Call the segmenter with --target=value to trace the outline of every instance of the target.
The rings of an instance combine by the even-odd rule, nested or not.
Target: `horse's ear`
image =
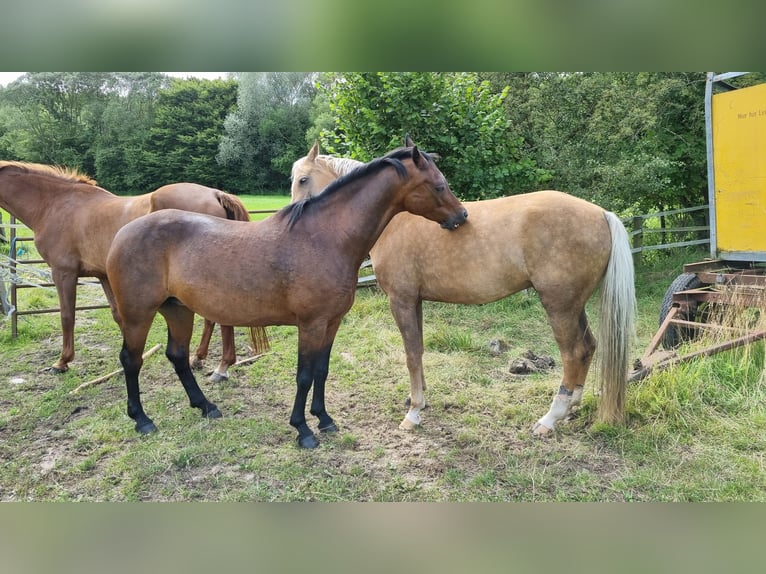
[[[309,160],[313,162],[319,153],[319,147],[318,140],[315,139],[314,143],[309,152],[307,156]]]
[[[405,147],[414,147],[415,145],[408,133],[406,134],[405,135],[405,139],[404,143]]]
[[[417,146],[413,145],[412,156],[413,161],[416,166],[420,167],[425,163],[422,156],[417,147]]]

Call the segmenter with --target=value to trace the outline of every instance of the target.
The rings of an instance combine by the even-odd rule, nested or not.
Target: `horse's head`
[[[437,168],[435,163],[429,155],[419,150],[416,145],[406,146],[408,161],[404,162],[412,182],[410,189],[404,199],[404,206],[406,210],[412,213],[440,223],[443,228],[452,230],[456,229],[465,222],[468,215],[466,210],[455,196],[441,171]],[[407,138],[406,143],[411,145],[412,141]]]
[[[331,162],[325,161],[326,156],[319,156],[319,142],[315,141],[307,156],[299,159],[293,163],[291,175],[291,202],[293,203],[315,195],[322,191],[329,183],[344,174],[337,171]]]
[[[455,208],[455,204],[460,205],[448,185],[443,175],[435,165],[430,155],[420,152],[407,135],[405,146],[412,149],[409,155],[413,165],[413,173],[417,174],[419,183],[415,193],[409,195],[404,207],[409,211],[440,222],[444,228],[453,229],[463,223],[467,215],[462,207]],[[319,143],[315,141],[307,156],[296,160],[292,167],[291,202],[295,202],[319,194],[328,184],[364,164],[356,160],[319,154]],[[429,210],[429,198],[435,203],[432,217],[426,214]],[[457,213],[445,213],[451,209],[457,209]]]

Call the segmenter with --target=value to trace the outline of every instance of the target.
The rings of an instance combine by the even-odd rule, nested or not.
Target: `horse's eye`
[[[299,179],[299,184],[302,184],[300,185],[307,183],[309,178],[307,177],[309,176],[304,176]]]
[[[440,193],[444,191],[445,187],[446,186],[442,184],[435,186],[435,190]]]

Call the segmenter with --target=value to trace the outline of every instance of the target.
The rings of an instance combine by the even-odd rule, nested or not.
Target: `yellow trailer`
[[[636,362],[631,380],[641,379],[651,371],[702,355],[708,355],[766,338],[766,329],[737,329],[716,323],[713,308],[733,305],[749,308],[757,314],[766,313],[766,83],[738,89],[730,85],[727,80],[744,74],[739,72],[721,74],[708,73],[705,98],[710,234],[710,259],[685,265],[684,272],[673,281],[666,292],[660,310],[659,329],[641,359]],[[704,329],[729,333],[729,339],[679,357],[673,349],[686,339],[693,339]]]
[[[748,261],[766,261],[766,83],[754,86],[710,95],[710,110],[707,114],[710,130],[708,145],[709,172],[708,177],[711,235],[711,256],[718,259]],[[709,78],[708,83],[712,86],[714,78]]]

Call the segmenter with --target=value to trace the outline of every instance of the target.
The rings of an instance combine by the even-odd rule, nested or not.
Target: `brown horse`
[[[139,374],[148,331],[157,312],[163,315],[169,328],[166,354],[188,394],[191,406],[200,409],[204,417],[217,418],[221,413],[202,393],[189,367],[188,348],[194,311],[224,325],[297,325],[298,331],[297,391],[289,424],[298,430],[298,444],[309,449],[319,444],[306,422],[305,411],[308,392],[314,384],[310,413],[318,417],[320,431],[331,432],[338,429],[325,409],[324,394],[331,348],[340,322],[354,301],[359,265],[394,214],[406,210],[453,230],[465,221],[466,213],[430,157],[414,147],[402,148],[365,165],[334,182],[322,196],[292,204],[264,221],[241,223],[172,210],[159,211],[130,223],[117,233],[107,259],[107,273],[115,295],[115,320],[120,324],[124,340],[120,358],[126,376],[128,415],[136,421],[135,429],[143,434],[157,430],[140,403]]]
[[[50,265],[59,300],[62,334],[62,350],[59,358],[49,370],[58,373],[66,371],[74,356],[74,332],[77,277],[92,276],[99,279],[111,305],[112,293],[105,272],[106,255],[114,235],[125,223],[150,212],[168,208],[175,208],[205,213],[224,218],[246,221],[250,218],[245,207],[237,197],[212,188],[190,183],[177,183],[164,186],[151,193],[132,197],[117,196],[97,186],[94,180],[74,170],[38,164],[0,161],[0,205],[34,231],[36,246],[41,256]],[[236,359],[232,327],[222,327],[223,357],[214,374],[216,380],[226,377],[227,369]],[[213,324],[206,321],[202,342],[196,352],[195,362],[198,366],[206,356]]]
[[[405,213],[397,215],[380,236],[370,253],[377,281],[389,298],[391,310],[403,338],[411,385],[409,411],[399,428],[411,429],[420,424],[420,410],[426,405],[424,396],[422,300],[469,304],[486,304],[532,286],[538,292],[561,353],[564,377],[548,413],[533,426],[535,435],[546,435],[579,403],[596,344],[587,322],[584,305],[601,282],[601,395],[598,417],[613,424],[622,420],[635,308],[634,273],[628,237],[618,217],[589,202],[553,190],[539,192],[464,204],[472,217],[458,234],[440,238],[418,220]],[[352,160],[321,155],[316,142],[307,156],[296,161],[292,170],[292,201],[320,193],[324,186],[359,163]]]

